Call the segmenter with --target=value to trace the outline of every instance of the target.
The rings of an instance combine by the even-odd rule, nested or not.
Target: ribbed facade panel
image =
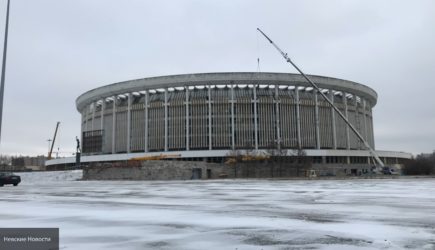
[[[235,107],[235,111],[236,115],[235,120],[235,142],[236,148],[254,148],[254,128],[252,110],[252,104],[250,99],[239,99]]]
[[[185,91],[180,91],[178,92],[173,92],[169,93],[168,101],[170,104],[168,107],[168,146],[169,150],[181,150],[185,149],[186,145],[186,126],[185,118],[186,120],[185,97]]]
[[[300,106],[301,138],[301,144],[302,148],[315,148],[316,146],[315,118],[315,104],[312,93],[306,93],[301,92],[300,95],[300,101],[299,108]]]
[[[117,107],[116,119],[115,138],[115,151],[118,153],[122,153],[127,152],[127,107],[125,106],[120,106],[122,107]]]
[[[109,112],[105,112],[104,118],[104,122],[103,139],[103,153],[108,154],[108,153],[112,153],[112,136],[113,120],[113,116],[110,109]]]
[[[131,112],[131,149],[130,147],[131,152],[137,152],[144,151],[145,147],[145,128],[144,130],[145,123],[145,119],[144,104],[142,103],[137,103],[132,105]]]
[[[347,125],[343,119],[338,115],[335,116],[336,124],[336,129],[337,145],[337,149],[346,149],[347,147],[347,133],[346,131]],[[345,114],[345,109],[343,104],[337,104],[337,106],[342,113]]]
[[[96,115],[92,122],[92,127],[91,125],[92,129],[90,130],[100,130],[101,128],[101,117],[98,115],[97,117]]]
[[[82,132],[102,129],[102,150],[103,154],[131,152],[152,152],[221,149],[265,149],[278,146],[282,148],[293,149],[299,146],[306,149],[364,149],[363,145],[342,119],[321,96],[311,89],[301,87],[295,84],[275,85],[272,81],[261,85],[248,84],[212,85],[205,83],[200,87],[185,84],[176,86],[150,90],[146,88],[142,91],[108,96],[94,101],[82,110]],[[324,92],[333,97],[334,103],[368,142],[372,146],[374,146],[373,124],[371,103],[349,92],[329,89]],[[116,98],[115,116],[114,120],[114,105],[113,98]]]
[[[83,111],[81,114],[82,119],[81,120],[81,131],[84,132],[86,131],[86,115]]]
[[[148,111],[149,115],[148,124],[148,136],[149,140],[148,145],[148,149],[151,151],[164,151],[165,146],[164,143],[165,132],[164,128],[165,126],[165,122],[164,99],[162,94],[158,94],[151,97],[155,97],[150,100]]]
[[[333,128],[331,112],[331,108],[327,103],[323,102],[319,102],[319,121],[320,147],[323,148],[328,149],[332,149],[333,147]],[[338,124],[336,123],[337,128],[338,128]],[[343,139],[345,140],[345,136]]]
[[[258,141],[259,147],[262,148],[275,147],[276,141],[276,128],[275,107],[273,99],[264,97],[260,97],[258,103],[258,134],[259,132]]]
[[[231,105],[229,101],[230,99],[230,93],[228,88],[223,89],[217,89],[212,92],[212,140],[212,147],[216,149],[231,149]]]
[[[347,134],[346,130],[347,126],[345,122],[339,115],[327,102],[322,99],[322,105],[325,109],[329,109],[330,115],[329,113],[328,118],[331,122],[330,135],[324,135],[326,136],[330,136],[330,142],[326,148],[335,149],[347,149]],[[332,89],[332,93],[328,96],[332,96],[334,105],[338,108],[343,115],[346,115],[346,106],[344,101],[342,92],[338,92],[334,93]],[[334,130],[335,132],[335,139],[334,137]],[[336,144],[334,146],[334,139]],[[335,124],[335,129],[333,128]]]
[[[357,128],[357,116],[354,107],[349,106],[348,109],[348,119],[351,124],[356,128]],[[350,131],[349,135],[350,145],[350,149],[358,149],[358,140],[359,140],[356,135],[356,134],[351,131]]]
[[[190,101],[191,105],[189,106],[190,128],[190,149],[208,149],[209,130],[208,125],[208,115],[207,90],[203,89],[190,92]]]
[[[374,138],[373,127],[372,116],[367,116],[367,121],[369,134],[368,139],[369,144],[374,148],[375,147]]]
[[[283,148],[296,148],[298,144],[297,139],[297,126],[296,111],[296,107],[295,103],[293,99],[281,99],[280,112],[281,116],[280,121],[281,141]]]

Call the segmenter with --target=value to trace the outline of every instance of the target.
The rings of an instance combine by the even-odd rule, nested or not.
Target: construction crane
[[[377,168],[377,173],[381,173],[385,165],[384,164],[375,151],[368,143],[352,124],[351,124],[347,118],[333,103],[320,89],[308,76],[304,74],[288,56],[287,53],[283,52],[263,31],[258,28],[256,29],[275,47],[288,63],[290,63],[311,85],[328,103],[337,113],[345,122],[347,125],[355,134],[369,151],[372,156],[376,161],[378,165]]]
[[[50,150],[48,153],[48,157],[47,158],[48,160],[52,159],[51,154],[52,156],[53,149],[55,142],[56,137],[60,123],[61,122],[57,122],[53,138]]]

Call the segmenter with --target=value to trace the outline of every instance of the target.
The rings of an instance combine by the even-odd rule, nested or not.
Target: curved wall
[[[364,150],[363,145],[320,95],[309,86],[299,75],[275,73],[209,73],[148,78],[112,84],[86,92],[77,99],[77,108],[82,115],[82,130],[83,154],[109,154],[139,152],[185,151],[190,150],[255,149],[280,148],[331,149]],[[372,89],[357,83],[328,77],[310,76],[333,101],[374,148],[372,109],[376,103],[377,95]]]

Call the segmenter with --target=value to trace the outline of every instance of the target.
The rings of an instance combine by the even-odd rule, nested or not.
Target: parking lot
[[[413,179],[345,180],[225,180],[203,181],[76,181],[82,176],[80,171],[65,172],[21,173],[22,183],[16,187],[8,186],[0,188],[0,222],[3,227],[60,227],[60,249],[260,249],[435,249],[435,178]]]

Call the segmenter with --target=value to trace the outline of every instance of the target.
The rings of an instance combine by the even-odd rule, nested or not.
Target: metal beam
[[[102,100],[102,104],[100,114],[100,128],[103,132],[104,126],[104,115],[106,103],[105,98]]]
[[[235,150],[235,126],[234,109],[234,104],[235,100],[234,91],[234,86],[235,85],[231,84],[231,139],[232,150]]]
[[[116,152],[116,147],[115,149],[116,143],[116,108],[117,96],[113,96],[112,116],[112,154],[115,154]]]
[[[279,106],[280,102],[279,97],[279,90],[278,85],[275,85],[275,108],[276,130],[276,137],[278,150],[281,150],[281,139],[280,122],[280,111]]]
[[[186,112],[185,116],[186,136],[186,150],[190,150],[190,129],[189,112],[189,88],[187,85],[185,88],[185,104]]]
[[[315,124],[316,142],[316,149],[320,149],[320,130],[319,113],[319,112],[318,93],[317,95],[318,91],[317,90],[313,90],[314,99],[315,103]]]
[[[128,105],[127,103],[127,142],[126,149],[127,153],[130,153],[131,151],[131,111],[132,99],[132,95],[133,94],[129,93],[127,95],[128,100],[127,98]]]
[[[258,150],[258,114],[257,103],[258,103],[256,91],[256,85],[254,82],[253,87],[253,99],[252,101],[254,105],[254,146],[255,150]],[[248,138],[253,138],[249,136]]]
[[[149,91],[147,91],[145,92],[144,103],[144,123],[144,131],[145,129],[144,138],[144,151],[147,152],[148,152],[148,126],[149,122],[148,115],[149,117],[148,110],[149,106],[148,102],[149,98]]]
[[[343,92],[342,91],[343,95],[343,99],[345,111],[345,117],[347,118],[349,117],[348,108],[347,97],[347,93]],[[349,150],[350,150],[350,133],[349,128],[350,127],[346,126],[346,149]],[[349,164],[350,164],[350,156],[346,156],[346,163]]]
[[[212,109],[211,111],[212,107],[211,92],[211,87],[212,86],[208,85],[208,128],[209,146],[209,150],[212,150]]]
[[[295,90],[296,96],[296,111],[297,129],[297,137],[298,149],[300,149],[302,148],[301,133],[301,127],[300,110],[300,105],[299,90],[299,86],[296,86]]]
[[[164,151],[168,151],[168,90],[169,89],[165,88],[164,93]]]
[[[95,130],[94,129],[95,117],[97,102],[93,102],[92,105],[93,109],[92,112],[92,116],[91,131]]]
[[[336,125],[335,112],[333,108],[331,106],[331,118],[332,124],[331,122],[332,128],[332,135],[333,149],[337,149],[337,129]],[[334,103],[334,96],[333,91],[334,90],[330,89],[330,97],[331,103]]]

